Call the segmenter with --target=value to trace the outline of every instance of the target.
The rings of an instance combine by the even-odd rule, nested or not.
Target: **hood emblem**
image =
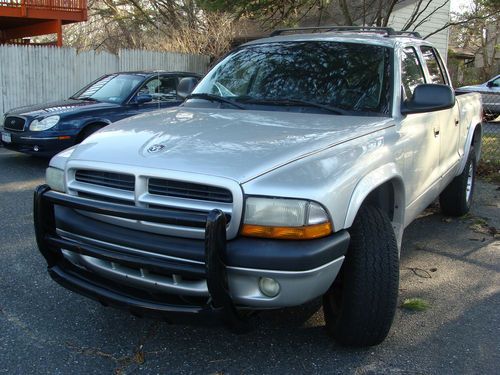
[[[151,146],[146,150],[150,153],[156,153],[162,151],[165,147],[165,145],[160,144],[156,144]]]
[[[15,125],[16,121],[15,120],[11,120],[10,123],[11,125]]]

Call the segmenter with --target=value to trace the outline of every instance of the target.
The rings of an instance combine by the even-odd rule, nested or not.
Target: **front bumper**
[[[215,210],[206,215],[171,212],[167,210],[150,209],[89,200],[51,191],[45,184],[35,189],[34,218],[38,246],[47,261],[50,275],[56,281],[67,288],[108,305],[126,309],[136,314],[152,316],[181,313],[216,313],[233,323],[239,321],[238,310],[242,308],[261,309],[299,305],[322,295],[332,284],[342,264],[349,240],[348,232],[340,232],[324,239],[300,242],[292,241],[277,241],[243,238],[226,241],[226,222],[222,212]],[[157,234],[141,232],[113,225],[82,215],[78,211],[84,211],[167,224],[196,225],[205,227],[205,241],[162,236]],[[265,296],[258,287],[260,277],[271,277],[280,284],[280,293],[272,298]]]
[[[20,132],[5,130],[0,131],[10,134],[11,142],[6,142],[2,141],[3,146],[9,150],[47,157],[52,156],[61,151],[74,145],[75,141],[73,135],[61,134],[54,135],[53,133],[47,134],[40,134],[44,132]],[[60,137],[71,137],[67,139],[60,139]]]

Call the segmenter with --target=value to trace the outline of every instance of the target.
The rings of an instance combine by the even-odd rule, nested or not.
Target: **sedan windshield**
[[[197,94],[207,94],[220,96],[248,106],[270,106],[275,110],[281,110],[285,107],[303,107],[310,111],[317,111],[341,114],[356,114],[363,112],[369,114],[388,115],[391,95],[390,84],[391,61],[389,48],[381,46],[327,41],[281,42],[251,45],[235,51],[218,64],[200,83],[194,91],[192,97],[196,98]]]
[[[94,82],[71,97],[71,99],[88,100],[103,102],[120,103],[124,101],[137,87],[144,79],[144,76],[129,74],[114,74],[105,76]]]

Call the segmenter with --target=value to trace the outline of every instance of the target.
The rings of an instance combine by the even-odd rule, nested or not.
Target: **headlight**
[[[64,171],[60,169],[52,167],[48,167],[46,170],[46,182],[50,187],[53,190],[61,192],[65,192],[65,190]]]
[[[53,127],[59,122],[60,118],[60,117],[56,115],[54,116],[50,116],[39,121],[37,120],[32,121],[29,127],[30,131],[42,131],[47,130]]]
[[[249,197],[246,201],[245,214],[241,234],[245,236],[286,239],[310,239],[322,237],[329,235],[332,231],[332,225],[326,212],[322,206],[317,203],[305,200],[277,198],[271,198]]]

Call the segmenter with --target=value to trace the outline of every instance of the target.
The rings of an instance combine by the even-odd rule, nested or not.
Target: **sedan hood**
[[[482,91],[487,92],[492,90],[485,84],[487,83],[484,83],[482,84],[467,86],[460,87],[455,90],[458,92],[480,92]]]
[[[149,113],[124,120],[106,127],[85,140],[82,144],[75,148],[70,160],[103,162],[204,174],[229,178],[241,183],[311,153],[390,126],[393,121],[389,118],[379,117],[343,116],[324,114],[218,109],[178,108]]]
[[[68,114],[74,111],[80,111],[85,108],[89,110],[107,108],[116,106],[116,104],[98,102],[68,99],[68,100],[59,101],[35,105],[21,107],[10,110],[7,114],[10,115],[16,115],[30,118],[45,117],[52,115],[59,115]]]

